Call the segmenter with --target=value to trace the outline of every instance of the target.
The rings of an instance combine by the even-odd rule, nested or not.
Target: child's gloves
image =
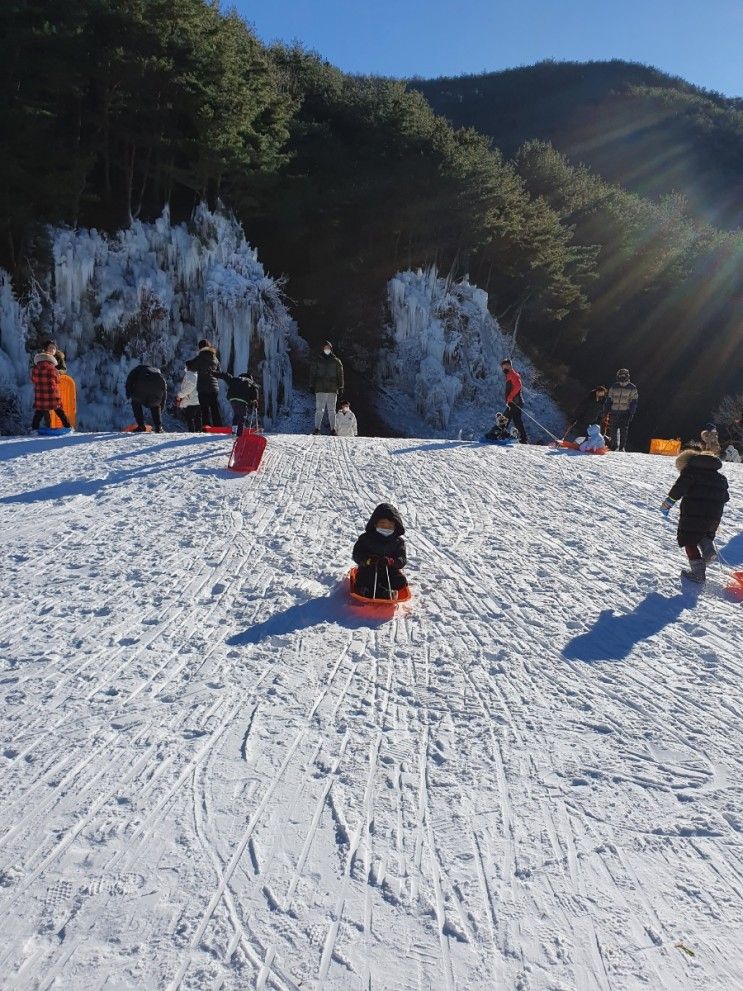
[[[675,504],[675,500],[669,497],[667,497],[662,503],[660,507],[660,511],[664,516],[668,517],[670,511]]]
[[[391,557],[386,557],[384,560],[387,566],[392,568],[395,564],[395,558]]]

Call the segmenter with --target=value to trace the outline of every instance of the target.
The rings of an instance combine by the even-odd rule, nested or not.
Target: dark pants
[[[701,560],[702,556],[700,550],[696,544],[688,544],[684,547],[687,557],[690,561],[695,560]]]
[[[237,427],[236,435],[239,437],[243,432],[248,416],[252,414],[252,407],[249,407],[245,402],[237,400],[230,400],[233,413],[233,426]]]
[[[43,419],[46,426],[49,427],[50,423],[50,410],[35,410],[32,422],[32,429],[38,429]],[[60,407],[53,410],[62,423],[64,428],[69,428],[71,425],[63,409]]]
[[[132,399],[131,404],[134,417],[138,427],[142,430],[145,430],[144,411],[143,404],[137,400]],[[161,407],[158,403],[148,407],[150,411],[152,418],[154,430],[158,431],[162,430]]]
[[[217,427],[222,425],[218,397],[218,393],[198,393],[199,404],[200,406],[203,425],[208,425]]]
[[[384,563],[376,565],[363,565],[358,568],[355,587],[357,593],[366,597],[391,598],[390,590],[398,590],[407,587],[407,580],[400,570],[392,567],[388,568]],[[375,572],[376,574],[376,591],[375,588]]]
[[[201,432],[202,428],[202,416],[200,406],[191,405],[182,407],[188,431],[193,432]]]
[[[509,423],[512,422],[517,429],[519,434],[520,442],[526,444],[528,441],[523,421],[522,414],[523,405],[518,399],[508,404],[505,415]]]
[[[624,412],[610,414],[610,427],[609,431],[610,445],[613,450],[625,451],[627,446],[629,425],[631,421],[630,413]]]

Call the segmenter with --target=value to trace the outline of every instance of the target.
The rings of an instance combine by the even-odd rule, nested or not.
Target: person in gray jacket
[[[616,381],[610,388],[606,397],[604,408],[609,420],[609,429],[610,445],[613,450],[626,451],[629,426],[635,414],[637,408],[639,395],[636,386],[630,381],[630,373],[628,369],[622,368],[617,371]]]
[[[338,398],[344,387],[344,376],[343,365],[333,352],[332,345],[329,341],[325,341],[322,346],[322,352],[314,358],[310,370],[310,387],[316,397],[316,405],[314,434],[319,434],[326,410],[331,434],[336,436],[336,406]]]

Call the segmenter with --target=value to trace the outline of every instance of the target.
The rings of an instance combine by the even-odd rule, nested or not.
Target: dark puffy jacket
[[[370,518],[366,526],[365,532],[360,535],[353,548],[352,557],[356,564],[363,565],[371,558],[380,558],[389,557],[394,559],[394,567],[400,569],[406,565],[406,549],[403,537],[405,530],[400,514],[395,507],[390,504],[383,503],[377,506]],[[383,518],[391,519],[395,525],[394,533],[388,537],[383,536],[376,531],[376,523]]]
[[[259,395],[259,388],[250,375],[246,373],[238,376],[234,376],[226,372],[216,372],[215,377],[224,381],[227,383],[227,399],[231,402],[235,401],[244,403],[249,406],[258,401]]]
[[[217,375],[219,371],[219,363],[216,351],[210,347],[201,348],[192,362],[197,375],[197,393],[202,395],[217,394],[219,390]]]
[[[604,413],[605,398],[598,398],[596,388],[587,394],[576,408],[573,414],[573,421],[580,425],[601,424]]]
[[[722,518],[724,506],[729,500],[728,483],[724,475],[720,474],[722,463],[719,458],[708,452],[685,450],[676,458],[676,466],[681,474],[668,494],[671,499],[681,500],[678,530],[678,541],[681,546],[688,543],[697,543],[705,535],[714,535]]]
[[[165,405],[167,387],[165,379],[159,369],[142,364],[132,369],[127,378],[125,388],[127,397],[149,407]]]
[[[310,389],[316,393],[337,393],[344,388],[344,372],[342,362],[332,353],[327,356],[323,353],[315,357],[312,363],[310,371]]]

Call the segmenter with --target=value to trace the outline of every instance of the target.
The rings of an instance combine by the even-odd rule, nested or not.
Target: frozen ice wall
[[[517,350],[514,354],[511,337],[503,333],[488,308],[488,294],[465,279],[458,281],[441,278],[434,266],[424,270],[400,272],[388,284],[388,323],[385,344],[380,352],[377,369],[377,379],[380,389],[379,412],[390,425],[404,434],[420,434],[424,424],[428,433],[448,435],[462,431],[476,431],[491,426],[496,412],[503,408],[504,384],[500,363],[504,357],[512,357],[523,377],[527,399],[531,398],[534,416],[551,429],[559,424],[562,418],[556,406],[538,385],[533,367]]]
[[[30,358],[26,341],[36,343],[44,336],[53,336],[67,355],[68,368],[78,387],[78,424],[81,429],[115,429],[131,419],[123,387],[128,372],[139,360],[163,368],[172,397],[182,377],[184,361],[195,354],[198,339],[207,337],[219,348],[222,369],[236,373],[250,369],[263,387],[264,416],[270,424],[291,400],[292,376],[289,351],[298,334],[284,302],[279,282],[267,275],[237,220],[200,206],[189,224],[172,225],[167,209],[153,225],[139,222],[109,238],[94,230],[51,229],[53,267],[47,286],[49,297],[44,326],[32,325],[10,290],[9,280],[0,276],[0,318],[2,322],[0,383],[13,374],[17,390],[27,381]],[[30,407],[30,392],[25,388],[19,398],[23,409]]]

